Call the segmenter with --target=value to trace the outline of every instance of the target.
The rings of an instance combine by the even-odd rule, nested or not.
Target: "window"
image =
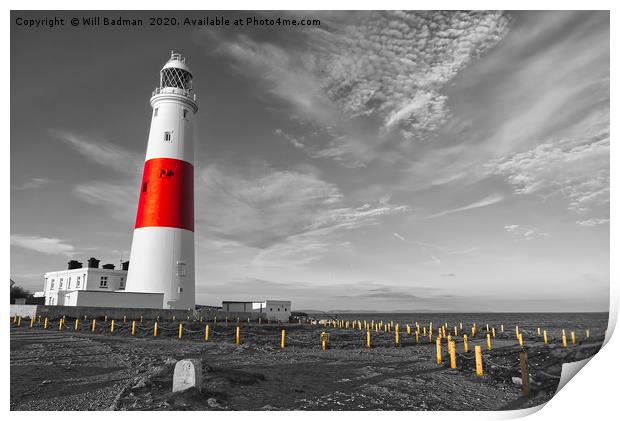
[[[107,277],[102,276],[100,279],[100,288],[107,288]]]
[[[278,313],[280,310],[280,308],[277,308]]]
[[[69,277],[67,283],[67,289],[70,289],[71,287],[71,277]]]
[[[164,141],[169,142],[171,141],[171,132],[165,132],[164,135]]]
[[[53,290],[54,288],[54,279],[51,279],[50,286],[50,290]]]
[[[188,119],[188,111],[187,109],[183,109],[183,119]]]
[[[76,288],[79,288],[80,286],[80,282],[81,278],[82,277],[78,276],[76,282]]]
[[[59,289],[62,289],[63,287],[63,278],[60,278],[59,283]]]
[[[158,113],[158,108],[155,108],[154,111],[154,116],[157,117]]]
[[[120,281],[119,289],[124,289],[124,278],[122,277],[121,276]]]
[[[177,262],[177,276],[180,277],[184,277],[187,275],[186,268],[186,264],[183,262]]]
[[[178,292],[179,294],[183,293],[183,288],[182,287],[178,287]]]
[[[287,308],[284,308],[284,311],[287,311]]]
[[[273,308],[270,308],[270,312],[274,311],[273,310]]]

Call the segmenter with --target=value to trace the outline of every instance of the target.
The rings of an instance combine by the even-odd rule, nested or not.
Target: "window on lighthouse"
[[[169,142],[171,141],[171,132],[165,132],[164,135],[164,141]]]
[[[183,109],[183,119],[188,119],[188,111],[187,109]]]

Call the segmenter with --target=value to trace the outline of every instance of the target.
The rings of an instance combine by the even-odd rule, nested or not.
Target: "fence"
[[[551,366],[537,361],[541,356],[528,354],[528,346],[537,345],[547,348],[560,346],[564,348],[575,347],[586,342],[597,343],[603,338],[592,329],[587,329],[583,332],[570,331],[570,341],[567,340],[567,332],[565,328],[553,335],[546,329],[539,328],[528,330],[515,326],[514,332],[501,326],[499,331],[488,325],[480,330],[475,322],[470,327],[463,324],[449,328],[447,323],[438,327],[424,326],[418,322],[406,324],[403,332],[399,323],[379,321],[343,320],[286,324],[257,320],[237,318],[233,320],[226,318],[209,320],[179,319],[173,314],[168,318],[155,317],[154,321],[143,318],[131,319],[124,315],[116,320],[107,316],[90,318],[86,316],[77,317],[61,316],[56,319],[41,315],[34,317],[12,316],[11,323],[14,328],[34,330],[38,329],[64,331],[76,333],[118,335],[158,339],[162,338],[211,342],[227,342],[241,346],[249,337],[255,345],[271,345],[275,348],[298,347],[315,347],[324,351],[333,348],[366,348],[422,346],[431,346],[435,348],[436,364],[442,366],[449,362],[449,368],[475,371],[477,376],[484,376],[485,370],[498,370],[504,375],[520,377],[524,395],[529,394],[531,375],[535,380],[541,377],[549,379],[559,379],[559,375],[548,372]],[[444,343],[448,353],[448,360],[444,360]],[[470,353],[470,344],[475,351]]]

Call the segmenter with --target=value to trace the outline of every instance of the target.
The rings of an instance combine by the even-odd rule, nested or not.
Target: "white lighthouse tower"
[[[132,292],[164,293],[163,307],[173,309],[193,309],[195,305],[194,226],[194,172],[193,168],[194,152],[193,120],[198,108],[197,98],[192,88],[192,74],[182,55],[173,52],[170,58],[161,70],[159,87],[154,90],[150,102],[153,110],[136,218],[126,290]]]

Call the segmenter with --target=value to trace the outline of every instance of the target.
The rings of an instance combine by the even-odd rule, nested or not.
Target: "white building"
[[[45,305],[79,306],[114,307],[149,308],[163,308],[163,293],[156,294],[150,293],[131,293],[124,291],[126,283],[128,262],[125,262],[120,270],[115,269],[113,264],[106,264],[99,268],[99,259],[90,258],[87,267],[82,267],[81,263],[74,260],[70,261],[66,270],[49,272],[45,273],[44,291],[34,294],[40,296],[45,296]]]
[[[233,312],[245,312],[256,313],[257,317],[261,317],[270,320],[278,320],[284,322],[288,321],[291,314],[291,301],[266,300],[264,301],[222,301],[222,311]]]

